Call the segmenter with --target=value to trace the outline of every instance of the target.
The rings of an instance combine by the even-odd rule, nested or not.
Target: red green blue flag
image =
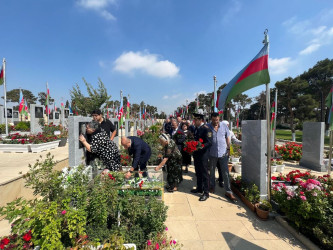
[[[127,102],[127,113],[126,118],[129,119],[130,117],[130,103],[128,99]]]
[[[19,103],[19,112],[22,116],[23,115],[25,110],[24,107],[25,104],[24,99],[21,88],[20,90],[20,94]]]
[[[1,67],[0,76],[0,84],[1,86],[4,82],[4,73],[3,66]]]
[[[275,108],[275,102],[273,102],[271,108],[271,131],[274,130],[275,124],[276,106]]]
[[[218,99],[218,110],[224,110],[226,103],[227,103],[236,96],[254,87],[258,86],[262,84],[266,84],[270,82],[270,78],[268,70],[268,52],[269,50],[268,43],[265,43],[264,47],[260,51],[232,80],[224,87]]]

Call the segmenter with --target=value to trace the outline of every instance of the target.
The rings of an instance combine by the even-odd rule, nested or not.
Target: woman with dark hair
[[[86,129],[87,134],[91,135],[91,144],[88,143],[83,135],[80,135],[79,139],[88,151],[93,153],[97,155],[103,163],[105,167],[111,171],[117,171],[121,170],[120,160],[120,156],[119,151],[115,143],[116,142],[111,141],[109,135],[105,131],[101,131],[99,122],[93,120],[87,124]]]
[[[163,147],[164,152],[163,154],[163,158],[162,162],[154,169],[157,171],[165,165],[166,165],[167,169],[167,180],[168,184],[167,191],[169,192],[173,192],[178,190],[178,186],[181,180],[181,163],[182,161],[181,154],[178,149],[177,145],[175,143],[172,139],[170,139],[169,135],[163,133],[159,137],[160,143]]]
[[[184,146],[181,151],[182,157],[182,166],[184,166],[186,167],[184,171],[184,173],[188,173],[188,167],[191,163],[191,155],[185,151],[183,150]],[[185,139],[184,140],[184,141],[193,139],[193,135],[188,129],[189,126],[188,123],[185,122],[181,124],[181,128],[184,134]]]

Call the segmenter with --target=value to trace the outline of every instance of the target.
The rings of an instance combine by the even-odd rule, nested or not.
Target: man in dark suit
[[[140,138],[138,137],[132,136],[128,136],[130,137],[123,137],[121,138],[121,142],[122,146],[126,149],[128,149],[129,155],[133,155],[133,159],[132,166],[128,172],[126,173],[125,177],[128,178],[130,177],[133,171],[137,171],[140,167],[140,171],[144,171],[143,176],[146,177],[147,175],[147,170],[146,166],[149,159],[151,155],[151,149],[149,145]]]
[[[209,150],[212,144],[212,134],[210,130],[204,123],[204,116],[202,110],[198,110],[198,113],[194,113],[195,124],[194,137],[196,141],[201,141],[204,147],[198,150],[193,153],[194,163],[197,179],[197,187],[191,190],[192,193],[200,193],[202,194],[198,201],[206,201],[209,197],[209,180],[208,167]]]

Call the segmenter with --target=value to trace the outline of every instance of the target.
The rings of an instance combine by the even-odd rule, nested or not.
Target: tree
[[[46,105],[46,96],[47,96],[46,92],[39,92],[38,95],[38,101],[39,101],[41,105]],[[54,101],[54,100],[50,95],[49,97],[49,105],[52,105]]]
[[[84,96],[81,91],[79,85],[77,84],[70,90],[70,94],[72,101],[73,109],[80,114],[84,116],[86,116],[92,112],[92,111],[97,109],[101,109],[101,107],[107,103],[107,102],[112,97],[107,94],[107,90],[104,85],[100,78],[98,80],[98,88],[94,89],[91,84],[87,82],[84,78],[82,78],[86,86],[88,94],[88,96]]]
[[[252,103],[252,98],[248,97],[248,95],[244,94],[240,94],[236,96],[235,96],[233,100],[233,102],[237,104],[237,106],[240,106],[240,111],[241,111],[239,115],[239,119],[242,120],[243,120],[243,111],[244,111],[246,106]],[[236,105],[234,103],[234,105],[230,107],[230,109],[233,108],[235,109]]]
[[[7,100],[7,102],[15,102],[19,103],[20,102],[19,97],[20,99],[20,89],[12,89],[14,90],[7,91],[7,96],[6,94]],[[37,99],[32,92],[28,90],[22,89],[22,93],[24,97],[24,98],[27,102],[27,105],[30,106],[30,104],[35,104],[37,100]],[[4,97],[1,98],[4,99]]]
[[[312,95],[315,93],[314,98],[320,102],[320,121],[323,122],[325,121],[324,113],[325,107],[324,103],[325,99],[328,94],[333,83],[333,60],[326,59],[318,62],[314,67],[303,73],[300,77],[305,80],[309,83],[308,93]]]
[[[289,77],[275,84],[278,91],[278,103],[282,106],[284,106],[286,112],[285,116],[289,118],[289,121],[292,133],[295,133],[295,123],[294,125],[296,115],[294,114],[299,113],[298,108],[303,105],[309,105],[311,106],[306,106],[302,108],[302,112],[310,113],[313,112],[314,106],[312,105],[308,95],[304,95],[304,90],[305,92],[309,84],[303,80],[299,77],[293,78]]]
[[[259,95],[260,96],[255,97],[255,99],[258,103],[260,107],[259,112],[258,119],[259,121],[262,117],[261,118],[261,113],[266,104],[266,91],[262,91]]]

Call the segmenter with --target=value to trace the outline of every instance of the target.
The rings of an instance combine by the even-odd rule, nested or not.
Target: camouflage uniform
[[[182,168],[181,170],[182,162],[182,156],[177,146],[174,141],[171,138],[169,142],[164,148],[164,153],[163,158],[168,158],[167,163],[166,161],[167,171],[167,181],[171,189],[172,188],[177,187],[180,182],[182,179]]]

